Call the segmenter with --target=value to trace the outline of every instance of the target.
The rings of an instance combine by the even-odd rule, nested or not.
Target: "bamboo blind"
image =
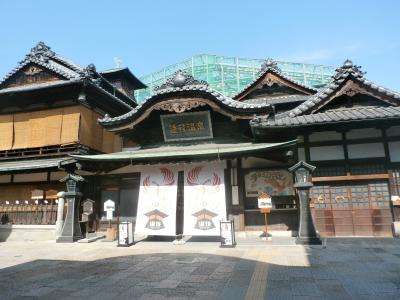
[[[83,106],[73,106],[69,107],[25,113],[19,113],[7,115],[0,115],[0,150],[21,149],[70,144],[79,143],[100,151],[108,153],[121,150],[121,141],[120,137],[103,129],[97,122],[101,115]]]
[[[46,117],[49,112],[47,111],[37,111],[39,112],[34,112],[30,114],[29,127],[30,131],[30,135],[28,139],[28,147],[35,147],[48,146],[45,144],[46,138],[46,128],[48,124],[46,122]]]
[[[79,108],[80,107],[75,106],[73,107],[68,107],[63,109],[62,121],[61,132],[61,137],[60,144],[64,144],[77,143],[79,140],[80,115]]]
[[[63,115],[63,111],[62,109],[58,109],[53,111],[52,110],[52,114],[49,113],[46,117],[45,124],[46,122],[46,133],[45,144],[48,145],[55,145],[62,144],[61,141],[62,125]]]
[[[11,149],[13,141],[13,115],[0,115],[0,150],[4,150]]]
[[[13,137],[14,135],[12,149],[15,149],[28,148],[29,138],[30,134],[29,125],[29,120],[30,114],[28,113],[22,113],[18,114],[14,114],[14,126]]]

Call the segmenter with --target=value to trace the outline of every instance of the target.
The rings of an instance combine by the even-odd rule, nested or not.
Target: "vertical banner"
[[[219,162],[215,163],[189,164],[185,167],[184,206],[184,235],[220,236],[219,222],[226,219],[226,204],[224,178],[224,163]]]
[[[140,187],[136,223],[135,230],[135,234],[154,235],[163,235],[174,236],[176,233],[176,211],[177,189],[177,170],[169,166],[152,166],[144,168],[141,174],[141,183]]]

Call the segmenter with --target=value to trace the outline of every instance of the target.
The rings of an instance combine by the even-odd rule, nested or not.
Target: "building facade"
[[[295,235],[298,225],[298,202],[289,167],[302,160],[317,167],[314,173],[311,204],[315,225],[321,236],[393,236],[395,225],[399,220],[400,94],[377,85],[366,79],[360,68],[349,61],[336,70],[330,83],[318,89],[292,79],[283,73],[273,59],[266,60],[255,80],[231,98],[215,91],[207,83],[181,71],[176,72],[141,104],[137,105],[132,92],[145,86],[127,69],[117,69],[98,73],[92,65],[84,69],[56,54],[41,42],[0,84],[0,125],[4,134],[0,138],[1,162],[0,206],[3,224],[32,224],[39,211],[49,209],[48,204],[55,202],[57,192],[66,189],[57,181],[67,173],[76,173],[84,176],[83,199],[92,199],[95,204],[93,218],[88,225],[91,231],[103,231],[109,225],[103,203],[111,198],[117,206],[113,223],[123,220],[134,221],[136,233],[148,235],[219,235],[219,219],[233,219],[237,231],[258,231],[263,229],[264,219],[257,206],[257,197],[263,193],[271,194],[273,207],[268,219],[269,230],[288,232]],[[53,224],[56,216],[40,211],[44,224]],[[82,221],[82,207],[76,217]]]

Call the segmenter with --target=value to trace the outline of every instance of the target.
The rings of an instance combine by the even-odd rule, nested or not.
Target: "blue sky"
[[[203,53],[255,58],[270,57],[281,60],[332,65],[339,65],[347,58],[362,66],[368,78],[389,88],[400,91],[400,1],[341,0],[331,1],[250,1],[210,1],[206,0],[198,1],[100,1],[50,1],[37,0],[33,1],[0,1],[0,34],[1,38],[0,57],[0,78],[13,68],[38,41],[43,41],[58,53],[83,66],[93,62],[100,70],[114,67],[114,56],[123,60],[122,65],[127,66],[138,76],[144,75],[193,55]]]

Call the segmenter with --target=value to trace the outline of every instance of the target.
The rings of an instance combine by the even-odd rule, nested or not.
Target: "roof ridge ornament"
[[[260,69],[259,74],[263,73],[268,70],[271,70],[279,74],[283,71],[278,67],[278,66],[277,62],[271,58],[267,58],[262,64]]]
[[[81,73],[81,77],[84,78],[92,80],[95,84],[100,85],[101,81],[101,77],[98,73],[96,67],[93,63],[91,63],[80,72]]]
[[[27,59],[37,60],[41,61],[46,62],[50,59],[48,58],[55,56],[55,52],[51,50],[52,49],[43,42],[41,40],[36,46],[31,49],[30,53],[27,54]]]
[[[359,79],[363,77],[363,76],[367,73],[361,70],[361,66],[354,65],[352,61],[350,59],[346,59],[342,66],[338,68],[335,71],[337,72],[332,77],[336,80],[343,79],[350,75],[351,75]]]
[[[171,77],[166,80],[166,82],[154,88],[155,91],[161,90],[169,88],[181,88],[184,86],[193,85],[197,85],[208,86],[207,82],[203,80],[197,80],[191,75],[190,75],[182,70],[177,70]]]

